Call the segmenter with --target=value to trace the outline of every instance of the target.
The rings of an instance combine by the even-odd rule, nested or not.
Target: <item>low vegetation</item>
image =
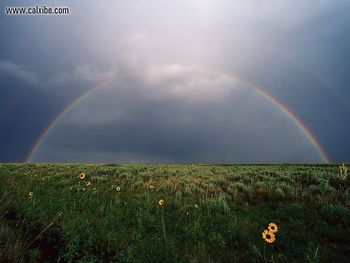
[[[340,168],[334,165],[133,165],[96,164],[0,164],[0,262],[202,262],[348,262],[350,254],[350,178],[339,174]]]

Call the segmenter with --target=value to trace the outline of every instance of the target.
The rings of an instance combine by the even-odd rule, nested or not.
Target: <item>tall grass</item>
[[[346,262],[349,256],[350,230],[350,219],[349,178],[339,180],[338,166],[294,165],[123,165],[70,164],[0,164],[0,241],[0,262],[41,262],[45,261],[76,262],[333,262]],[[280,225],[277,240],[271,245],[262,240],[261,233],[271,221]],[[82,180],[78,177],[82,171],[87,176]],[[159,199],[165,199],[164,206],[159,206]],[[33,192],[33,196],[29,197],[28,192]]]

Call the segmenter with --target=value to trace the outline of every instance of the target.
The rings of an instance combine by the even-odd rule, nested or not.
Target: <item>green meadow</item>
[[[2,163],[0,169],[0,262],[201,262],[350,262],[350,176],[340,176],[338,165],[299,165],[295,164],[265,165],[211,165],[189,164],[177,165],[103,164],[8,164]],[[263,239],[262,233],[270,223],[274,223],[279,227],[270,243]]]

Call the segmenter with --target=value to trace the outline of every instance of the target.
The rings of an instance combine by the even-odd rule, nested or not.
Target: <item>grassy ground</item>
[[[350,248],[350,179],[339,179],[338,166],[286,165],[114,165],[80,164],[0,164],[0,261],[5,262],[193,262],[349,262]],[[279,226],[275,242],[268,244],[262,237],[262,233],[272,221]],[[83,172],[87,175],[83,180],[78,177]],[[159,205],[159,199],[164,199],[164,205]]]

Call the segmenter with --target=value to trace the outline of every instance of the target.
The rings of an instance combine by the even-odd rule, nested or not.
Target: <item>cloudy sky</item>
[[[242,163],[291,162],[324,162],[326,158],[333,162],[350,161],[350,34],[350,0],[321,0],[317,1],[295,0],[136,0],[124,1],[118,0],[32,1],[0,0],[0,162],[15,161],[56,162],[209,162]],[[6,15],[4,7],[32,6],[70,7],[70,15]]]

